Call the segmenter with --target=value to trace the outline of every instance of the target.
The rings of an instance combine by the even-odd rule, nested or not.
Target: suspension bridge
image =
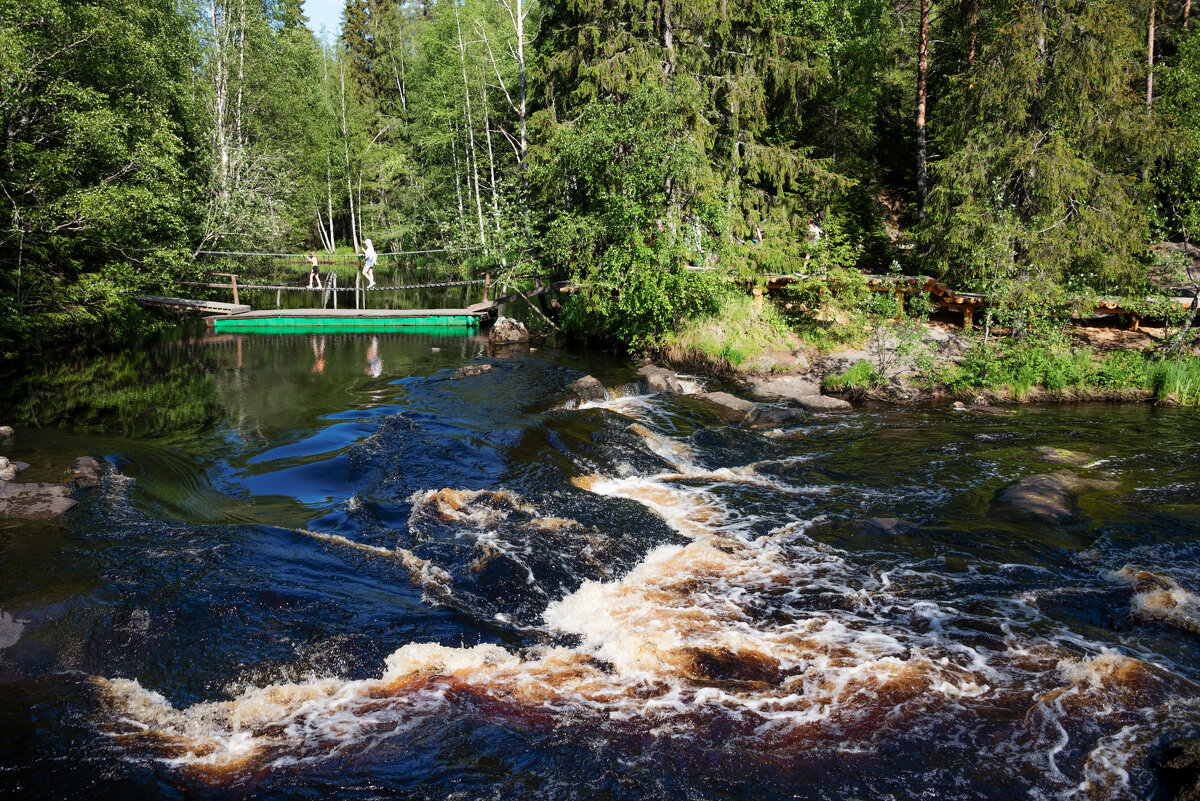
[[[248,283],[241,281],[238,273],[212,272],[209,277],[217,280],[181,282],[181,286],[230,290],[233,302],[146,295],[138,297],[139,302],[211,314],[206,321],[218,333],[246,332],[265,333],[284,333],[390,331],[421,333],[473,333],[503,305],[564,290],[566,283],[543,283],[540,276],[524,277],[535,285],[525,292],[516,287],[494,285],[497,290],[516,290],[505,295],[493,294],[493,282],[490,273],[481,278],[429,280],[365,287],[361,272],[354,270],[355,285],[338,286],[339,273],[331,268],[325,275],[319,275],[319,287],[278,283]],[[368,299],[382,293],[409,290],[449,289],[480,285],[484,287],[483,300],[462,308],[422,308],[410,309],[368,308]],[[244,258],[309,259],[305,255],[220,251],[197,251],[198,255]],[[275,308],[255,309],[241,301],[241,293],[248,292],[276,292]],[[306,308],[283,308],[282,298],[284,293],[305,292],[313,297],[314,305]],[[318,257],[324,263],[343,261],[356,264],[362,257],[348,254]],[[380,257],[451,252],[447,250],[422,250],[379,253]],[[293,273],[298,278],[308,279],[308,273]]]

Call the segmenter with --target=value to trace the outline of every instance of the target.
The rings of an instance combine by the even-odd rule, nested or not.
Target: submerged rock
[[[640,391],[644,394],[661,393],[670,393],[677,394],[682,393],[682,388],[674,372],[668,369],[652,365],[647,365],[638,369]]]
[[[807,419],[807,412],[802,409],[790,408],[758,407],[748,420],[754,428],[775,427],[791,423],[802,422]]]
[[[0,482],[0,517],[33,520],[43,520],[61,516],[77,504],[70,496],[67,485],[44,483],[22,483]]]
[[[459,379],[476,376],[488,373],[493,370],[493,365],[486,363],[476,363],[474,364],[469,364],[459,368],[451,375],[451,379]]]
[[[607,397],[607,392],[601,381],[590,375],[586,375],[568,385],[567,389],[575,396],[579,402],[586,401],[604,401]]]
[[[992,516],[1021,521],[1061,521],[1074,515],[1074,495],[1084,490],[1113,490],[1119,487],[1118,482],[1086,479],[1069,472],[1061,472],[1052,474],[1042,474],[1026,477],[1000,491],[992,501],[990,512]]]
[[[4,439],[12,437],[14,434],[14,429],[10,426],[4,425],[6,426],[0,426],[0,439]]]
[[[991,503],[991,515],[1014,520],[1045,521],[1058,521],[1071,517],[1074,513],[1069,484],[1059,476],[1046,474],[1026,477],[1000,491]]]
[[[1200,801],[1200,739],[1180,739],[1169,744],[1158,761],[1159,774],[1167,788],[1171,801]]]
[[[1066,449],[1049,446],[1038,446],[1034,450],[1038,456],[1038,460],[1043,462],[1081,466],[1091,463],[1094,459],[1089,455]]]
[[[897,518],[885,518],[877,517],[868,519],[863,521],[866,525],[879,532],[887,534],[903,534],[915,528],[915,524],[905,520]]]
[[[1159,622],[1200,635],[1200,598],[1187,590],[1169,576],[1140,569],[1132,565],[1125,565],[1116,575],[1132,583],[1135,593],[1130,607],[1133,616],[1142,620]]]
[[[514,345],[527,343],[530,337],[528,330],[523,323],[512,318],[500,316],[493,325],[489,333],[489,342],[493,345]]]

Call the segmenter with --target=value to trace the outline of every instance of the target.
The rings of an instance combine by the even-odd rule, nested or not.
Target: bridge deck
[[[305,309],[258,310],[208,318],[215,332],[300,333],[368,332],[391,331],[403,333],[441,334],[470,333],[477,330],[484,314],[463,309],[412,309],[402,310],[380,309]]]

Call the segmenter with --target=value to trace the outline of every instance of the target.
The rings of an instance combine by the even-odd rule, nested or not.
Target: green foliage
[[[972,68],[950,83],[950,104],[959,110],[946,115],[942,139],[945,156],[932,165],[934,187],[930,195],[930,222],[923,232],[936,270],[957,280],[976,279],[989,286],[1018,279],[1033,270],[1059,283],[1072,274],[1093,273],[1096,286],[1138,284],[1148,231],[1139,188],[1139,172],[1152,161],[1161,133],[1158,121],[1145,115],[1134,79],[1142,73],[1136,42],[1146,40],[1124,3],[1112,1],[1049,0],[1041,5],[1018,2],[992,4],[980,27],[978,56]]]
[[[690,82],[683,79],[669,89],[651,85],[634,90],[624,102],[594,103],[575,125],[561,128],[550,145],[555,158],[536,160],[533,179],[540,201],[561,210],[546,232],[546,256],[557,270],[567,272],[581,288],[569,299],[565,321],[569,329],[587,338],[616,340],[638,347],[656,342],[683,319],[714,310],[718,277],[713,273],[687,269],[705,264],[707,251],[715,244],[705,233],[718,227],[722,211],[715,197],[713,178],[687,121],[695,116],[700,97]]]
[[[61,336],[78,328],[119,323],[129,315],[127,296],[138,289],[166,285],[181,267],[177,251],[186,248],[195,228],[194,201],[204,168],[199,156],[203,122],[190,79],[199,57],[188,21],[172,4],[156,0],[117,0],[100,4],[81,4],[59,0],[0,0],[0,116],[5,136],[0,145],[0,189],[7,200],[0,211],[0,305],[7,310],[0,318],[0,348],[8,349],[44,336]]]
[[[825,378],[823,385],[828,390],[838,392],[844,391],[865,390],[878,386],[881,382],[880,374],[869,360],[862,359],[853,364],[846,372],[839,375],[830,375]]]
[[[669,344],[684,351],[697,351],[714,361],[724,360],[736,367],[740,367],[769,351],[790,351],[795,343],[786,322],[772,304],[757,305],[751,296],[735,292],[722,292],[719,296],[719,306],[715,312],[685,321],[674,335],[669,338]]]
[[[1183,405],[1200,406],[1200,357],[1190,356],[1181,358],[1154,362],[1148,369],[1148,388],[1152,389],[1157,397],[1162,398],[1170,396]]]

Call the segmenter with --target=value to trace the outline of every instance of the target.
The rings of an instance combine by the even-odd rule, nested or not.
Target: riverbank
[[[854,402],[871,401],[901,404],[944,399],[970,403],[1121,402],[1200,405],[1200,351],[1194,336],[1169,357],[1162,356],[1164,347],[1177,336],[1177,330],[1153,323],[1131,329],[1115,318],[1062,320],[1055,325],[1030,325],[1024,328],[967,329],[943,317],[905,318],[835,312],[800,327],[789,325],[785,311],[769,304],[755,305],[749,298],[725,304],[722,315],[682,327],[675,337],[648,354],[657,363],[734,382],[752,394],[766,380],[788,377],[815,391]]]

